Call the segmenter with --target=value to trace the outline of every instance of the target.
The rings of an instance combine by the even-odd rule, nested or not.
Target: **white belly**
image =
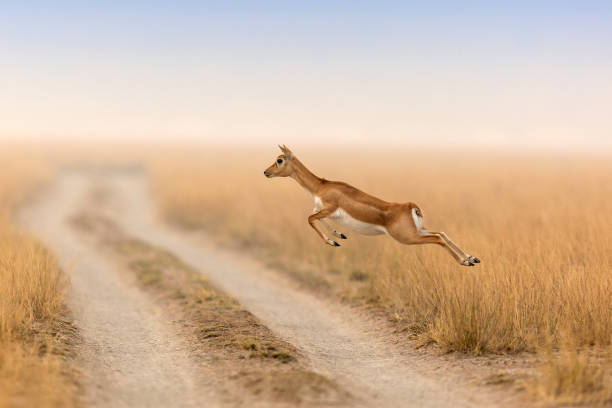
[[[347,228],[360,234],[367,235],[371,235],[388,234],[387,230],[382,226],[374,224],[363,222],[352,217],[342,209],[338,208],[335,212],[330,215],[329,218],[339,225]]]

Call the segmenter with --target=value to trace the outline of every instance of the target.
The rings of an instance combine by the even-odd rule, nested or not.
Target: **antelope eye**
[[[281,158],[277,159],[277,163],[280,164],[284,163],[283,162],[283,159],[279,159]]]

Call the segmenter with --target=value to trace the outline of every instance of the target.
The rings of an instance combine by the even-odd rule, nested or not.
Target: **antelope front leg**
[[[466,260],[468,264],[472,263],[470,264],[480,263],[479,259],[468,254],[456,245],[444,232],[440,232],[440,236],[451,246],[458,252],[464,255],[464,263]]]
[[[340,233],[328,224],[328,222],[323,219],[320,219],[320,222],[327,228],[330,233],[336,237],[343,239],[347,239],[347,237],[344,233]]]
[[[330,215],[335,209],[324,208],[316,212],[308,217],[308,221],[310,225],[317,233],[327,244],[336,247],[341,245],[335,241],[330,239],[324,234],[315,226],[314,221],[321,220],[326,217]]]
[[[443,232],[433,232],[427,231],[428,233],[437,234],[452,248],[462,257],[461,263],[466,266],[472,266],[477,263],[481,263],[479,259],[468,254],[460,248]]]

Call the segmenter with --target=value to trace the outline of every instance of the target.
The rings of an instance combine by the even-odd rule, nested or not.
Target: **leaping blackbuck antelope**
[[[473,266],[481,260],[466,253],[450,240],[444,232],[429,231],[424,228],[421,209],[414,203],[393,203],[384,201],[363,192],[343,182],[331,181],[318,177],[308,170],[285,145],[279,147],[283,154],[279,155],[273,164],[264,171],[265,177],[290,177],[294,179],[314,197],[314,211],[308,218],[308,223],[327,244],[336,247],[340,246],[336,241],[329,238],[315,226],[315,221],[320,221],[336,238],[347,239],[346,235],[335,230],[324,219],[329,218],[338,224],[364,235],[388,234],[400,243],[409,245],[428,244],[436,244],[445,248],[462,266]]]

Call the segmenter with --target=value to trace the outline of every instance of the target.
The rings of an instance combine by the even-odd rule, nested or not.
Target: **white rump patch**
[[[340,208],[339,208],[328,217],[336,223],[360,234],[367,235],[372,235],[389,234],[385,227],[379,225],[363,222],[352,217],[347,212]]]
[[[415,207],[412,210],[412,215],[417,231],[421,233],[425,233],[428,232],[424,230],[423,227],[422,217],[418,215],[418,211]]]

